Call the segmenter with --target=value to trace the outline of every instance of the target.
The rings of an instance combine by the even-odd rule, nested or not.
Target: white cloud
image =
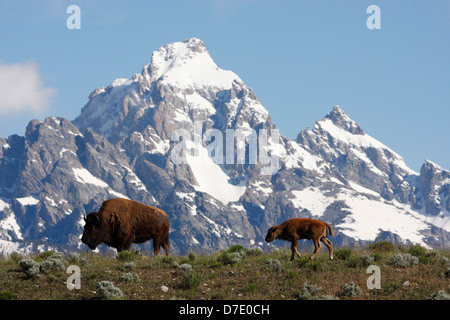
[[[49,109],[52,96],[56,93],[56,89],[45,87],[42,80],[39,72],[37,63],[33,62],[18,63],[12,64],[5,64],[0,61],[0,114],[13,114],[29,112],[36,113],[40,113]]]

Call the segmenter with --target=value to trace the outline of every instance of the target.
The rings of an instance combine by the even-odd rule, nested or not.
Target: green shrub
[[[22,261],[22,256],[18,253],[16,252],[12,252],[9,256],[9,260],[13,262],[14,263],[18,263],[21,259]]]
[[[122,275],[122,279],[126,282],[134,282],[138,283],[140,280],[140,279],[139,275],[135,273],[130,273],[130,272]]]
[[[37,259],[38,260],[44,260],[51,256],[56,252],[52,250],[47,250],[49,251],[45,251],[41,253],[40,253]]]
[[[280,272],[284,270],[284,268],[280,261],[277,259],[268,259],[266,262],[266,269],[270,271],[276,272]]]
[[[323,270],[323,265],[321,261],[317,260],[313,260],[312,262],[311,260],[311,263],[307,265],[310,269],[314,271],[318,271]]]
[[[443,290],[439,290],[438,293],[433,293],[430,297],[429,299],[432,300],[450,300],[450,295],[448,294]]]
[[[52,252],[52,254],[47,256],[46,260],[43,261],[39,263],[40,267],[40,271],[44,273],[47,273],[51,271],[62,271],[65,269],[66,263],[63,253],[57,252]]]
[[[379,242],[375,242],[369,245],[369,250],[375,252],[383,252],[381,253],[393,252],[395,251],[395,247],[393,243],[390,241],[377,241]]]
[[[233,245],[226,251],[231,252],[238,252],[245,251],[244,247],[241,245]]]
[[[352,251],[352,249],[350,248],[342,248],[335,251],[334,252],[334,256],[338,259],[343,260],[347,260],[350,258]]]
[[[375,260],[374,256],[364,255],[363,254],[360,258],[361,262],[363,266],[368,266],[372,264],[373,264],[374,260]]]
[[[344,296],[353,298],[361,294],[361,291],[359,287],[353,282],[351,282],[351,284],[344,283],[343,290]]]
[[[414,245],[410,247],[409,246],[408,253],[409,253],[414,256],[418,257],[420,262],[423,263],[430,263],[433,259],[438,257],[439,255],[437,251],[432,249],[431,250],[427,250],[427,249],[418,245]]]
[[[175,257],[173,256],[158,256],[159,261],[161,261],[161,263],[168,264],[173,264],[175,260]]]
[[[358,267],[358,266],[361,261],[361,259],[357,257],[349,257],[346,261],[345,265],[350,268],[354,268]]]
[[[239,252],[226,252],[220,256],[218,260],[224,264],[234,264],[239,263],[241,262],[243,257],[241,253]]]
[[[14,293],[13,293],[10,291],[5,291],[0,294],[0,300],[13,300],[14,298]]]
[[[191,252],[188,254],[189,261],[193,262],[195,261],[197,257],[195,253]]]
[[[425,256],[430,259],[435,258],[439,256],[439,252],[438,251],[434,249],[429,249],[431,250],[427,250]]]
[[[302,255],[302,256],[297,259],[294,260],[294,263],[298,265],[298,267],[302,268],[303,267],[307,265],[310,260],[307,256]]]
[[[286,278],[289,279],[293,279],[297,276],[297,272],[296,272],[293,270],[288,270],[286,273]]]
[[[398,253],[394,256],[392,263],[394,266],[402,268],[406,268],[411,267],[418,264],[419,263],[419,259],[415,256],[412,255],[408,253],[404,254]]]
[[[383,259],[384,255],[383,253],[379,252],[373,252],[371,255],[374,259],[375,262],[379,262]]]
[[[38,278],[41,276],[40,273],[48,273],[52,271],[60,271],[64,270],[67,263],[64,259],[64,255],[59,252],[49,251],[45,251],[38,256],[39,260],[45,259],[45,260],[38,262],[31,259],[26,259],[19,261],[19,265],[20,271],[24,272],[27,278]]]
[[[258,256],[262,254],[263,252],[260,248],[256,247],[252,248],[249,248],[245,249],[246,253],[246,255],[251,256]]]
[[[294,263],[298,265],[297,266],[301,268],[306,268],[315,271],[319,271],[323,269],[323,261],[319,260],[311,260],[308,256],[304,255],[294,260]]]
[[[241,253],[245,251],[234,252],[224,251],[218,256],[217,260],[223,264],[226,265],[231,265],[235,264],[240,263],[245,255],[245,253],[243,254]]]
[[[231,265],[236,264],[241,262],[243,258],[247,255],[248,250],[243,247],[244,246],[238,245],[233,245],[228,249],[224,251],[221,251],[219,255],[218,256],[217,261],[225,265]],[[253,250],[252,249],[252,254],[254,254]]]
[[[193,271],[193,269],[192,265],[186,263],[184,264],[183,264],[177,267],[181,270],[186,271]]]
[[[20,261],[19,262],[19,267],[22,272],[24,272],[27,278],[39,278],[40,276],[40,267],[39,263],[31,259],[24,259]]]
[[[306,283],[303,283],[302,287],[302,291],[299,293],[298,298],[298,299],[303,300],[311,300],[315,295],[323,289],[314,285]]]
[[[427,250],[419,245],[414,245],[410,247],[409,248],[407,252],[412,255],[418,257],[425,256],[427,251]]]
[[[181,286],[184,289],[192,289],[198,287],[202,281],[203,282],[205,280],[205,276],[201,273],[193,271],[191,272],[187,272],[183,273],[183,282]]]
[[[87,264],[87,259],[85,257],[81,257],[80,254],[76,253],[73,253],[69,258],[67,261],[69,262],[67,263],[74,264],[84,266]]]
[[[133,261],[129,262],[127,262],[123,265],[122,269],[126,271],[130,271],[136,267],[136,263]]]
[[[135,261],[133,260],[139,259],[141,258],[138,252],[137,251],[133,251],[126,250],[119,252],[116,257],[117,260],[124,262]]]
[[[118,299],[123,298],[123,294],[121,290],[117,287],[115,287],[113,283],[109,281],[100,281],[97,286],[97,288],[96,288],[100,298],[105,300],[112,299]]]

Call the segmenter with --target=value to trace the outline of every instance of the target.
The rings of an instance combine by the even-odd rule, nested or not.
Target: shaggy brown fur
[[[294,218],[295,219],[290,219],[284,222],[280,225],[271,227],[268,231],[266,238],[265,237],[266,242],[271,242],[277,239],[289,241],[291,242],[291,249],[292,251],[291,260],[293,260],[296,253],[300,258],[300,254],[297,249],[297,243],[299,239],[304,239],[313,240],[315,249],[311,258],[312,260],[320,249],[321,245],[319,241],[321,241],[328,247],[330,260],[333,260],[333,247],[331,242],[327,237],[327,228],[330,235],[333,236],[333,231],[330,225],[321,221],[312,219]]]
[[[104,201],[99,211],[89,213],[85,220],[84,232],[81,241],[89,246],[93,251],[99,244],[104,243],[111,247],[116,248],[118,252],[129,249],[133,243],[143,243],[153,238],[154,256],[158,254],[162,245],[167,255],[169,255],[169,223],[167,214],[162,210],[158,208],[146,205],[127,199],[116,198],[110,200]]]

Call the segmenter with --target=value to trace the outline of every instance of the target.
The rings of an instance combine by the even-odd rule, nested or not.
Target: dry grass
[[[18,264],[20,257],[16,256],[0,260],[0,299],[32,300],[36,299],[65,300],[80,300],[101,299],[96,287],[100,281],[110,281],[123,292],[123,299],[131,300],[188,299],[224,300],[237,299],[247,300],[335,299],[358,299],[381,300],[428,299],[438,292],[450,294],[450,253],[445,251],[432,252],[407,248],[396,248],[387,250],[342,248],[335,250],[335,261],[329,261],[326,249],[311,262],[308,253],[290,262],[290,250],[282,249],[268,253],[250,252],[238,246],[226,251],[220,251],[213,255],[161,256],[154,258],[126,253],[117,258],[112,256],[99,256],[91,253],[82,255],[82,261],[77,261],[81,271],[81,289],[68,290],[65,284],[69,276],[64,269],[51,271],[34,278],[27,277]],[[366,283],[369,276],[366,261],[362,256],[369,256],[374,260],[372,264],[379,266],[381,271],[381,289],[368,289]],[[408,267],[399,267],[393,263],[394,254],[405,254],[409,251],[416,253],[419,263]],[[344,286],[353,283],[361,289],[351,296],[344,290]],[[227,259],[232,252],[237,260],[230,265]],[[127,273],[138,275],[127,280],[122,277]],[[66,256],[66,267],[75,261]],[[45,260],[45,258],[34,256],[34,260]]]

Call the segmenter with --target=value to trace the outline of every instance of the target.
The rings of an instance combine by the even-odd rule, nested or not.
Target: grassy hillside
[[[290,261],[290,249],[281,249],[266,254],[261,251],[234,246],[227,250],[217,252],[212,255],[200,255],[192,253],[186,256],[160,256],[153,258],[127,251],[115,256],[101,256],[91,253],[80,255],[65,256],[59,253],[47,252],[31,257],[24,257],[14,254],[7,258],[0,259],[0,299],[59,299],[109,299],[114,298],[130,300],[152,299],[240,299],[244,300],[257,299],[261,300],[326,299],[450,299],[450,251],[427,250],[418,246],[406,247],[397,247],[388,242],[380,242],[363,249],[335,248],[335,261],[329,261],[326,247],[313,261],[309,260],[311,253],[304,253],[301,258]],[[73,272],[65,273],[70,265],[78,265],[81,277],[80,289],[69,290],[65,284]],[[381,289],[368,289],[367,282],[372,273],[367,273],[368,265],[375,265],[380,268],[381,280]],[[77,284],[71,278],[69,283]]]

